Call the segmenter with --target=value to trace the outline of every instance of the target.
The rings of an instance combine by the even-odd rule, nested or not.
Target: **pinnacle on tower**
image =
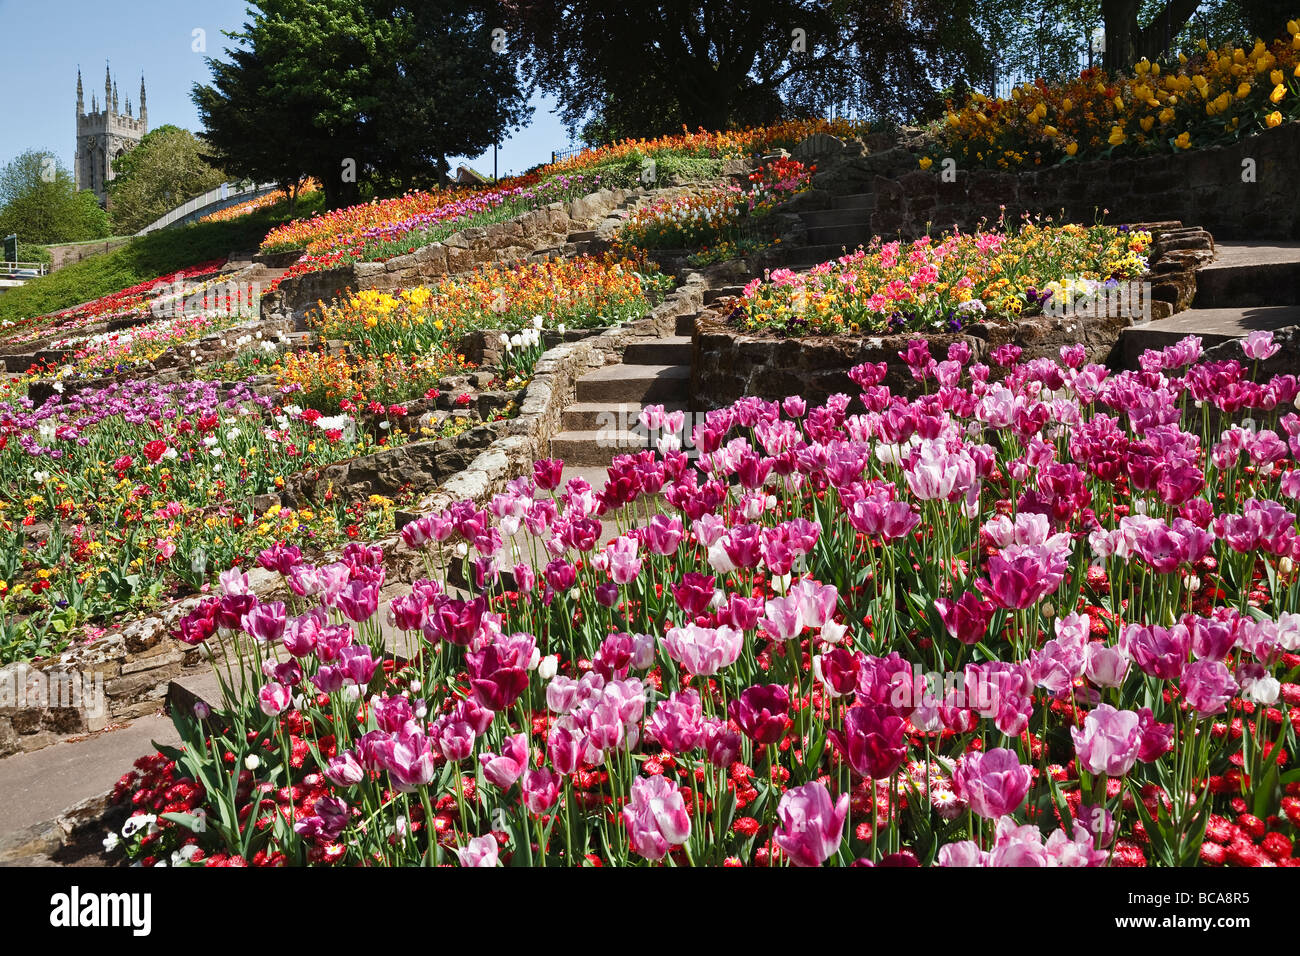
[[[141,79],[139,101],[139,116],[141,123],[147,127],[147,113],[146,96],[144,76],[142,72]]]
[[[117,113],[119,112],[119,100],[117,84],[114,81],[112,92],[112,112]]]
[[[110,111],[112,102],[112,81],[108,61],[106,61],[105,98],[105,109]]]
[[[84,97],[82,77],[80,70],[78,66],[77,79],[77,98],[76,102],[77,116],[84,116]]]

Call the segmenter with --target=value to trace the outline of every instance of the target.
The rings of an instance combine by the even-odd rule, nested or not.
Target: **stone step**
[[[597,369],[577,381],[576,400],[580,402],[596,402],[653,403],[663,401],[684,401],[688,399],[691,373],[690,365],[640,365],[630,366],[616,364]]]
[[[566,407],[562,414],[560,426],[563,431],[581,432],[613,429],[630,430],[637,425],[642,408],[640,403],[577,402]],[[686,410],[685,402],[657,402],[652,404],[662,404],[666,411]]]
[[[1189,335],[1199,336],[1206,348],[1242,337],[1256,330],[1274,330],[1288,326],[1300,324],[1300,304],[1267,307],[1188,309],[1169,318],[1123,329],[1119,344],[1121,360],[1125,368],[1137,368],[1140,355],[1147,349],[1161,349],[1177,342]]]
[[[676,317],[675,324],[675,333],[679,336],[693,336],[695,328],[695,321],[700,313],[698,312],[680,314]]]
[[[628,365],[646,365],[663,366],[688,364],[692,363],[692,338],[688,335],[633,341],[626,346],[623,356],[623,364]]]
[[[809,246],[823,245],[844,246],[850,249],[856,248],[860,244],[865,244],[871,240],[870,224],[858,223],[856,224],[819,226],[808,228],[806,235]]]
[[[1247,244],[1243,243],[1221,243],[1217,246],[1215,260],[1201,268],[1196,274],[1197,290],[1194,307],[1198,309],[1216,309],[1279,305],[1300,305],[1300,243]]]
[[[745,286],[741,285],[735,285],[720,287],[706,290],[703,297],[703,301],[706,306],[711,305],[721,299],[729,297],[738,297],[743,294]]]
[[[854,209],[858,210],[869,209],[874,206],[875,198],[874,193],[860,193],[834,196],[831,201],[832,209],[841,210]]]
[[[646,434],[642,432],[626,431],[615,429],[577,430],[560,432],[551,438],[551,457],[561,459],[567,464],[582,466],[608,465],[617,455],[635,453],[650,447]]]
[[[844,208],[806,211],[800,214],[802,220],[809,229],[833,226],[859,226],[865,231],[870,231],[869,217],[871,212],[865,207]]]

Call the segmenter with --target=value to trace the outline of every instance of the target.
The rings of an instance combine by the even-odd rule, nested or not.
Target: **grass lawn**
[[[235,220],[193,224],[179,228],[161,230],[134,239],[128,244],[109,253],[90,257],[47,276],[0,294],[0,319],[17,320],[67,308],[197,263],[224,257],[233,252],[256,250],[267,231],[288,219],[286,202]],[[311,215],[324,203],[320,193],[306,195],[298,202],[296,217]]]

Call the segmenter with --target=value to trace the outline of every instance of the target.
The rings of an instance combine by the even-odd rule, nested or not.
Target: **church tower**
[[[129,96],[125,111],[120,110],[117,85],[106,64],[103,110],[92,95],[91,111],[86,113],[81,73],[78,69],[76,116],[76,149],[74,163],[74,175],[77,188],[93,190],[102,207],[107,204],[108,184],[114,177],[112,162],[136,146],[148,130],[145,87],[142,75],[138,118],[133,116]]]

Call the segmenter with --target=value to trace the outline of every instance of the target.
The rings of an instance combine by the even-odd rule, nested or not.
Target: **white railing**
[[[48,267],[45,263],[34,262],[0,261],[0,277],[11,278],[34,278],[43,276],[47,273]]]
[[[230,200],[244,201],[264,195],[278,188],[277,184],[249,185],[237,188],[236,184],[226,183],[192,199],[170,211],[135,234],[139,236],[167,227],[178,221],[186,218],[211,206],[221,205],[225,206],[237,204]]]

